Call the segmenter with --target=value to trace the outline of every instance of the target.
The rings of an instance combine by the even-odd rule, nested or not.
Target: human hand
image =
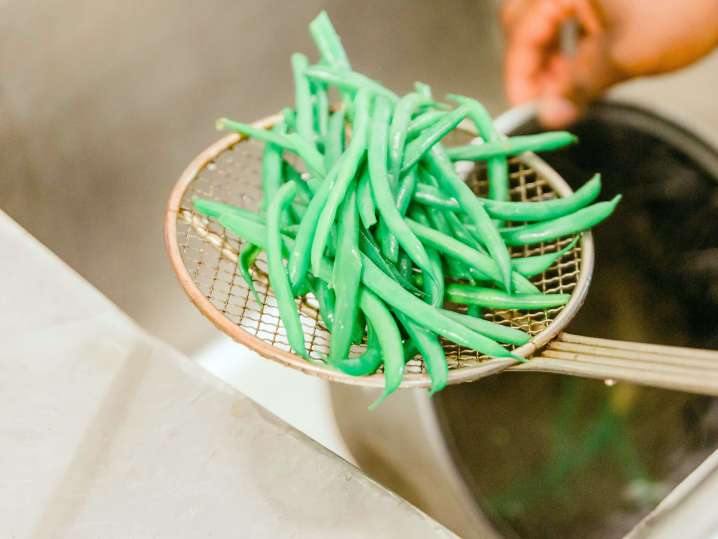
[[[552,128],[563,127],[575,120],[586,105],[615,83],[636,77],[666,72],[683,67],[704,56],[718,44],[718,2],[714,0],[693,0],[682,2],[671,0],[505,0],[502,11],[502,18],[507,40],[505,67],[506,88],[510,102],[515,105],[536,98],[539,103],[539,119],[546,126]],[[562,25],[572,19],[576,19],[581,29],[576,49],[572,55],[567,55],[560,49],[560,32]]]

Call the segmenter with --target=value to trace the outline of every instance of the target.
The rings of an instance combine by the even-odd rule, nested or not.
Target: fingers
[[[516,104],[538,97],[541,92],[541,78],[544,74],[547,63],[557,46],[557,38],[562,23],[570,17],[571,11],[564,2],[551,0],[515,1],[507,3],[504,19],[507,25],[507,48],[505,62],[505,73],[507,93],[510,101]]]
[[[599,95],[613,80],[605,67],[607,55],[602,54],[606,39],[600,18],[588,0],[509,0],[502,16],[507,29],[507,50],[505,64],[506,87],[509,100],[514,104],[533,99],[539,99],[539,119],[545,126],[553,128],[562,127],[576,120],[589,101]],[[562,54],[559,43],[561,25],[573,18],[578,19],[582,33],[575,56],[569,57]]]

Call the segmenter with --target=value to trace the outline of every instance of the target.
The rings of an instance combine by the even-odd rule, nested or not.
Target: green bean
[[[313,143],[309,140],[305,139],[297,133],[293,133],[286,136],[293,146],[293,151],[303,160],[309,172],[319,178],[324,178],[326,174],[326,169],[324,163],[324,158]]]
[[[331,115],[328,127],[325,146],[325,166],[328,171],[338,161],[344,150],[345,135],[344,131],[345,114],[344,109],[340,109]]]
[[[463,105],[447,114],[435,124],[421,132],[415,139],[408,144],[404,153],[404,158],[401,167],[402,171],[406,171],[413,166],[436,144],[459,124],[468,114],[469,108]]]
[[[221,130],[228,130],[236,132],[247,137],[255,139],[262,142],[273,144],[289,151],[295,151],[294,146],[286,135],[281,134],[265,129],[248,124],[231,120],[226,118],[221,118],[216,121],[216,129]]]
[[[510,258],[508,250],[497,229],[481,203],[470,188],[459,178],[441,146],[437,143],[427,154],[427,162],[431,171],[435,173],[437,179],[445,185],[445,189],[453,194],[469,219],[475,224],[477,234],[476,238],[486,246],[491,256],[498,266],[501,277],[501,281],[505,290],[511,291],[511,275]]]
[[[258,213],[235,206],[211,200],[194,197],[193,200],[193,205],[196,211],[208,217],[217,218],[224,214],[237,214],[248,219],[260,222],[263,222],[262,218]]]
[[[316,229],[311,249],[311,264],[315,274],[318,272],[328,239],[329,232],[334,222],[338,208],[344,197],[349,184],[355,176],[366,152],[369,122],[370,95],[367,91],[361,90],[358,95],[356,101],[356,111],[351,140],[342,158],[338,163],[338,171],[327,195],[326,202],[316,223]]]
[[[364,271],[362,277],[363,284],[373,292],[379,296],[390,306],[406,315],[420,325],[433,331],[451,341],[466,347],[494,357],[514,357],[507,350],[493,340],[469,329],[444,315],[436,308],[413,296],[380,270],[367,258],[363,257]]]
[[[282,171],[282,148],[268,142],[265,146],[262,158],[262,190],[263,196],[261,204],[262,213],[266,212],[269,201],[273,200],[282,183],[283,176]],[[275,125],[272,131],[279,134],[283,134],[283,123]]]
[[[403,217],[411,201],[413,190],[418,182],[417,178],[416,171],[413,169],[401,177],[396,196],[396,203],[397,209]],[[381,221],[377,233],[382,242],[382,250],[388,260],[395,261],[399,260],[399,244],[397,238],[387,227],[386,223]]]
[[[304,70],[309,64],[306,56],[300,53],[294,53],[291,57],[291,62],[294,80],[295,96],[296,124],[296,130],[298,135],[308,142],[313,144],[315,139],[312,101],[310,85],[308,80],[304,74]]]
[[[382,395],[368,407],[373,410],[388,396],[400,386],[403,376],[405,364],[404,359],[404,351],[400,333],[394,318],[382,300],[366,289],[362,289],[360,300],[369,323],[374,327],[383,356],[385,385]]]
[[[296,115],[293,109],[289,108],[290,107],[285,107],[282,111],[282,116],[283,120],[282,120],[286,127],[287,132],[296,131]]]
[[[446,289],[447,299],[453,303],[478,305],[493,309],[516,309],[529,310],[553,308],[565,305],[570,300],[571,294],[519,294],[513,295],[494,289],[458,284],[449,284]]]
[[[238,260],[238,266],[243,279],[253,295],[257,303],[261,305],[262,302],[254,285],[254,281],[249,268],[253,265],[257,257],[261,253],[261,249],[256,245],[249,243],[247,243],[240,252]]]
[[[323,148],[325,144],[326,135],[327,135],[330,112],[330,107],[329,98],[326,86],[323,84],[312,84],[312,92],[314,96],[315,113],[314,116],[315,120],[314,127],[317,138]]]
[[[408,173],[401,177],[398,188],[396,197],[397,201],[397,208],[401,215],[405,215],[413,197],[418,181],[418,175],[416,169],[412,169]]]
[[[358,357],[350,357],[338,359],[327,358],[328,363],[335,368],[340,371],[351,376],[365,376],[373,374],[379,367],[382,363],[383,356],[381,348],[372,325],[368,323],[368,340],[365,352]]]
[[[415,91],[420,95],[428,98],[432,98],[432,93],[431,88],[428,84],[418,81],[414,85]]]
[[[372,196],[369,180],[368,169],[365,168],[358,185],[358,203],[359,213],[362,223],[367,230],[371,228],[377,222],[376,213],[376,208]]]
[[[442,313],[450,318],[465,325],[471,329],[498,341],[519,346],[527,343],[531,339],[530,335],[518,329],[502,325],[479,317],[475,317],[448,310],[443,310]]]
[[[304,357],[308,357],[305,347],[303,330],[289,279],[285,270],[282,260],[283,251],[282,238],[280,230],[282,213],[291,202],[296,194],[296,185],[291,182],[283,185],[279,190],[275,198],[270,202],[267,213],[267,267],[270,284],[275,294],[280,317],[285,327],[289,343],[293,350]]]
[[[426,247],[427,254],[432,265],[432,273],[437,276],[438,287],[435,289],[431,289],[425,279],[424,283],[424,290],[429,300],[428,302],[435,307],[439,307],[444,304],[445,282],[441,258],[436,250]],[[414,208],[412,212],[412,218],[422,225],[429,226],[429,220],[422,208]]]
[[[467,316],[474,318],[481,318],[483,314],[483,310],[480,306],[474,305],[468,305],[467,308]],[[472,285],[476,283],[471,283]]]
[[[496,283],[501,283],[501,275],[496,264],[491,258],[451,237],[447,236],[436,230],[407,218],[407,224],[422,242],[440,252],[458,259],[478,272],[482,280],[489,280]],[[537,293],[537,288],[517,272],[512,272],[513,284],[517,291],[525,293]]]
[[[447,363],[444,350],[439,340],[433,332],[429,329],[425,328],[414,322],[401,312],[396,312],[397,317],[404,327],[411,340],[418,349],[421,354],[431,381],[430,396],[441,390],[446,386],[448,379],[448,363]]]
[[[505,229],[501,231],[502,236],[508,245],[514,246],[527,245],[550,241],[586,230],[596,225],[611,215],[621,199],[621,195],[617,195],[611,201],[601,202],[585,207],[571,214],[563,216],[553,220]]]
[[[470,106],[469,117],[475,125],[481,136],[485,141],[492,142],[503,139],[502,137],[496,130],[490,115],[483,105],[477,100],[457,95],[449,95],[448,97],[461,105]],[[507,160],[505,156],[497,156],[489,159],[487,165],[487,169],[489,181],[489,199],[508,201],[510,197],[509,192],[508,165]]]
[[[348,190],[346,199],[340,208],[339,229],[332,279],[336,297],[335,318],[334,327],[330,337],[330,355],[337,359],[347,356],[351,346],[353,329],[357,318],[358,302],[358,296],[361,280],[362,266],[358,243],[358,236],[359,226],[357,212],[355,182],[352,182]]]
[[[383,257],[379,248],[368,231],[361,229],[359,237],[361,252],[366,256],[384,273],[396,281],[404,288],[413,294],[421,296],[423,293],[407,278],[398,270],[395,265],[390,262]]]
[[[447,113],[439,110],[429,110],[414,118],[409,124],[407,132],[407,139],[409,140],[413,139],[426,129],[432,127],[440,120],[445,117]]]
[[[304,288],[310,263],[311,246],[315,236],[316,226],[341,163],[337,162],[325,179],[320,185],[309,204],[297,232],[294,244],[289,257],[288,270],[290,281],[295,291]]]
[[[305,71],[305,75],[312,80],[322,82],[344,91],[354,92],[358,93],[362,88],[373,94],[385,96],[394,102],[398,100],[398,96],[377,82],[359,73],[349,70],[319,65],[314,65],[308,67]]]
[[[220,118],[216,124],[218,130],[227,129],[255,139],[263,142],[273,144],[298,155],[305,163],[308,169],[322,179],[325,174],[323,159],[319,153],[313,145],[294,133],[290,135],[281,135],[265,129],[255,127],[251,125],[233,121],[225,118]]]
[[[375,203],[380,215],[390,231],[397,237],[398,242],[415,264],[431,278],[434,287],[438,286],[437,277],[433,274],[430,260],[423,246],[410,229],[399,212],[391,192],[387,177],[388,120],[390,112],[390,104],[386,99],[378,97],[375,102],[371,136],[368,153],[370,180]]]
[[[448,148],[447,154],[451,160],[465,160],[476,161],[485,160],[499,156],[509,157],[529,151],[538,152],[555,150],[577,142],[578,138],[574,135],[565,131],[555,131],[532,135],[511,137],[504,140],[496,140],[479,144],[472,144]]]
[[[325,281],[317,278],[313,278],[311,288],[318,302],[321,317],[327,329],[331,332],[333,329],[334,324],[335,296],[334,292]]]
[[[346,69],[350,68],[349,61],[340,39],[333,26],[326,12],[322,11],[309,25],[310,33],[323,59],[328,65]]]
[[[601,189],[601,181],[600,174],[596,174],[581,187],[569,196],[549,200],[525,202],[508,202],[479,198],[480,202],[484,205],[488,214],[495,218],[510,221],[540,221],[557,218],[571,213],[588,205],[598,197]],[[442,209],[456,211],[460,209],[457,199],[444,197],[435,187],[421,183],[415,191],[414,200],[423,204]]]
[[[401,98],[396,105],[391,122],[389,138],[389,145],[388,164],[390,173],[389,178],[392,184],[392,190],[394,190],[399,179],[399,174],[402,164],[406,138],[410,121],[419,104],[431,100],[416,93],[409,93]]]
[[[532,277],[541,274],[553,265],[556,261],[562,257],[575,246],[579,238],[577,237],[563,248],[555,252],[523,258],[512,258],[512,267],[521,274],[526,277]]]

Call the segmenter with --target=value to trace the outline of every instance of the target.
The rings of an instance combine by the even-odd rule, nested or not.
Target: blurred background
[[[101,2],[86,0],[0,1],[0,207],[148,330],[186,353],[197,354],[219,335],[186,299],[168,265],[161,237],[166,198],[182,170],[197,153],[218,138],[213,121],[221,115],[248,121],[270,115],[292,101],[289,55],[296,50],[315,56],[306,25],[322,8],[328,11],[356,68],[402,93],[417,80],[431,83],[437,96],[450,91],[479,97],[495,115],[506,108],[501,79],[502,45],[497,3],[488,0],[302,1],[209,0],[202,2],[172,0]],[[453,388],[437,403],[440,420],[432,435],[464,456],[459,465],[442,444],[447,467],[461,485],[447,486],[432,499],[400,461],[416,464],[409,448],[422,443],[421,431],[396,429],[410,411],[421,407],[409,393],[388,402],[382,417],[364,415],[368,396],[349,388],[332,388],[332,397],[344,445],[335,446],[375,477],[467,537],[481,526],[480,508],[493,516],[505,535],[550,537],[559,531],[574,536],[614,537],[625,531],[660,498],[660,492],[686,475],[716,444],[714,403],[661,392],[635,393],[614,402],[601,382],[580,382],[577,386],[548,375],[531,375],[531,391],[521,375],[505,375],[485,383]],[[641,501],[630,517],[601,527],[617,507],[592,500],[589,512],[569,507],[567,501],[581,492],[580,481],[555,496],[569,520],[539,518],[551,510],[536,504],[536,483],[557,481],[550,465],[520,492],[500,488],[509,477],[523,477],[528,471],[507,458],[491,478],[476,472],[502,452],[511,438],[500,406],[490,414],[490,407],[520,392],[525,407],[542,398],[600,402],[609,408],[640,400],[646,406],[628,422],[634,426],[650,420],[676,426],[677,434],[659,439],[643,433],[639,447],[666,460],[648,467],[667,482],[643,481],[647,472],[636,464],[597,497],[606,501],[633,484]],[[639,105],[659,117],[675,122],[713,148],[718,147],[718,113],[713,90],[718,84],[718,54],[680,73],[626,84],[613,91],[609,99]],[[667,335],[668,322],[645,333],[630,326],[627,333],[611,337],[653,338],[653,342],[704,345],[710,341],[685,331]],[[588,122],[580,135],[590,140],[579,160],[585,165],[613,143],[610,137],[589,143],[596,124]],[[539,443],[541,434],[530,430],[530,424],[556,420],[547,403],[545,417],[529,416],[524,443]],[[629,427],[600,415],[597,420],[620,437]],[[608,332],[594,318],[583,322],[582,331],[595,336]],[[527,461],[537,469],[554,457],[539,449]],[[615,174],[627,187],[643,178],[624,168]],[[672,400],[661,419],[651,413],[655,403]],[[608,463],[596,460],[594,475],[580,476],[589,484]],[[638,298],[645,312],[652,308],[650,289]],[[630,149],[637,140],[624,134],[620,144]],[[491,447],[479,446],[484,433],[490,433]],[[496,494],[480,501],[481,491],[495,488]],[[602,319],[611,319],[615,311],[604,305]],[[581,428],[574,425],[571,437],[582,439]],[[664,318],[682,316],[683,311],[669,310]],[[486,401],[476,404],[477,385]],[[655,145],[648,139],[642,151]],[[468,421],[480,409],[484,415]],[[435,477],[427,467],[424,478]]]

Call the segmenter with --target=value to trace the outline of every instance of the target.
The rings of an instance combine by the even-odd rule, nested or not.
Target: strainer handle
[[[632,383],[693,393],[718,396],[718,351],[603,339],[562,333],[533,359],[523,364],[512,367],[510,370],[548,372]]]

